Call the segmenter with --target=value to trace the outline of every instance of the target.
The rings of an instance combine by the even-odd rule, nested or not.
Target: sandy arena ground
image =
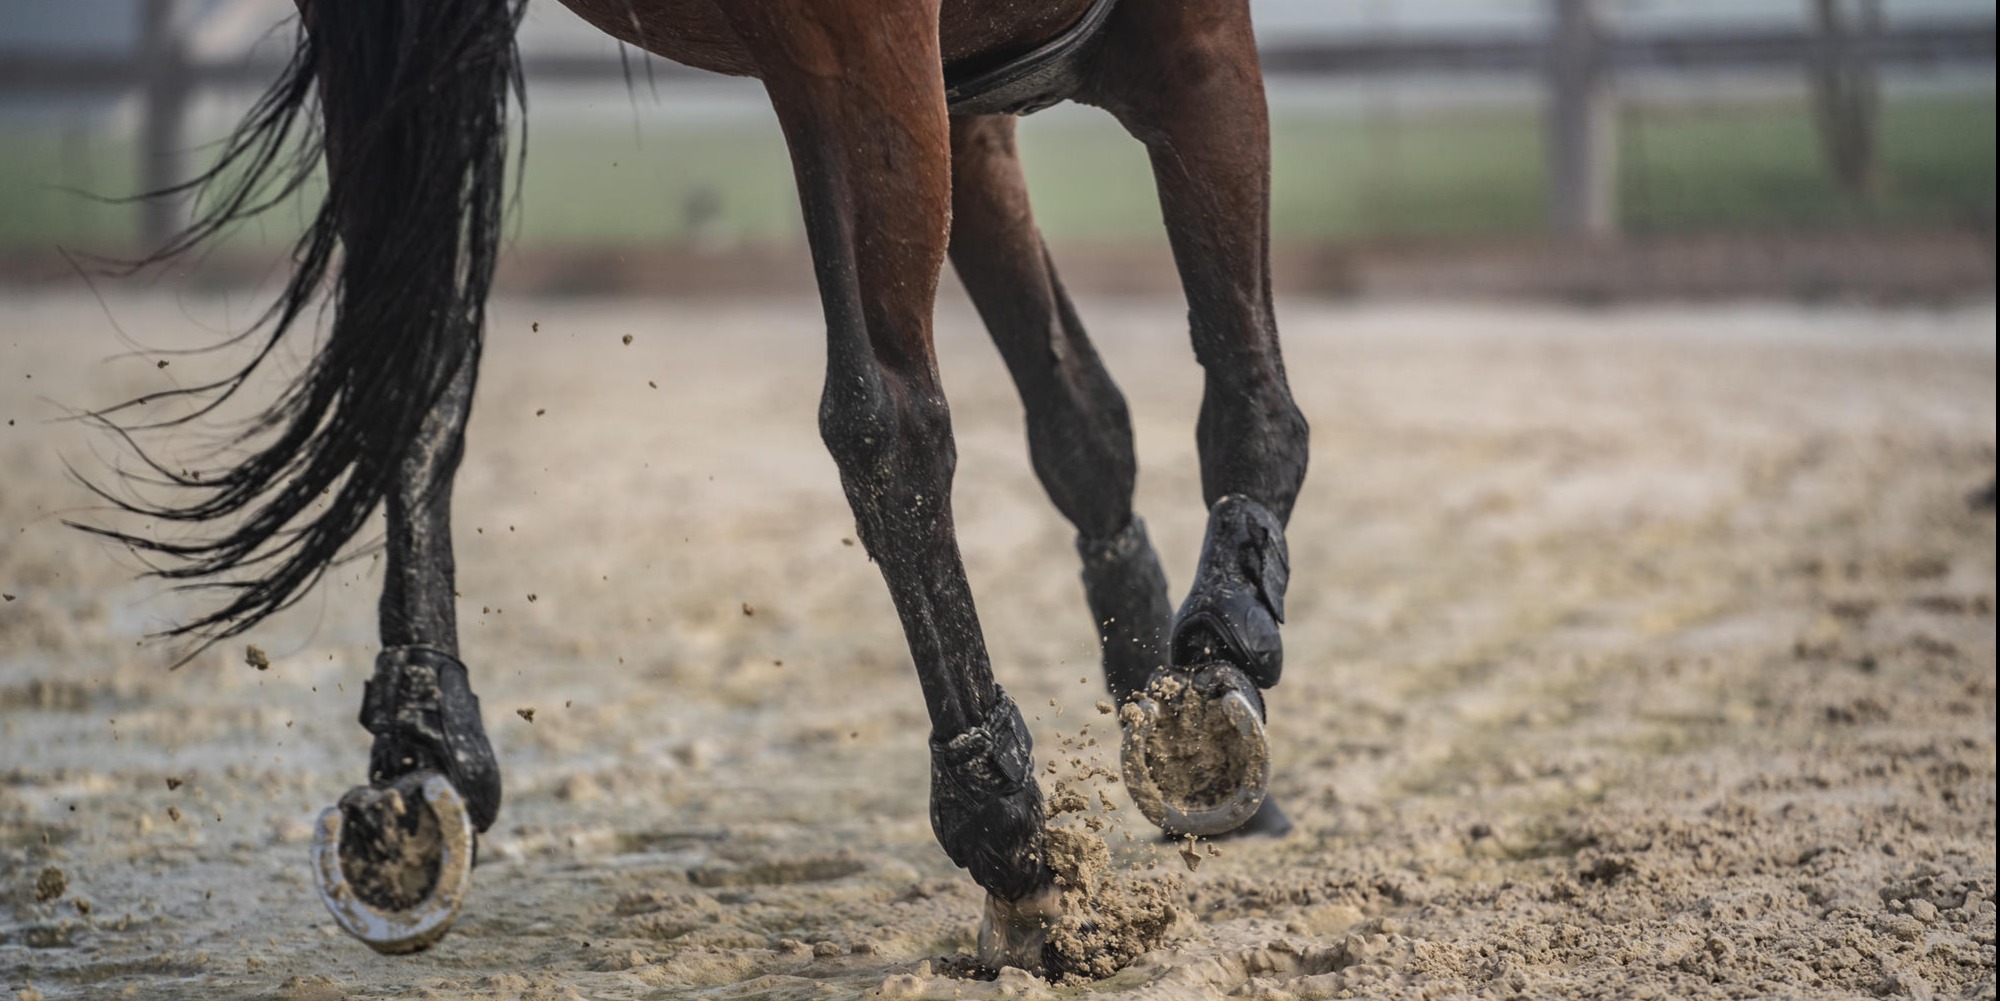
[[[1300,829],[1284,843],[1228,843],[1191,873],[1111,788],[1111,843],[1123,865],[1184,881],[1173,942],[1090,990],[1144,997],[1995,997],[1995,516],[1966,502],[1995,472],[1995,314],[1992,305],[1943,311],[1337,307],[1290,302],[1280,311],[1295,390],[1314,427],[1312,469],[1293,524],[1288,669],[1271,702],[1276,782]],[[969,948],[981,896],[933,844],[926,819],[925,712],[884,587],[860,548],[814,423],[822,354],[817,307],[515,301],[499,304],[457,503],[463,643],[509,785],[465,915],[441,947],[415,958],[379,958],[335,931],[308,882],[308,822],[363,775],[367,736],[353,721],[371,660],[376,569],[366,556],[251,638],[272,660],[259,672],[237,642],[174,674],[142,635],[197,606],[133,575],[135,558],[58,524],[91,508],[61,462],[100,471],[109,441],[53,419],[61,409],[193,381],[214,359],[121,353],[113,324],[149,346],[197,343],[243,319],[246,301],[15,296],[0,344],[0,984],[8,998],[975,998],[1077,993],[1011,972],[990,983],[942,978],[930,961]],[[1040,755],[1111,735],[1068,529],[1031,478],[1016,399],[968,309],[946,305],[939,339],[961,447],[955,505],[998,676],[1031,712]],[[1083,310],[1133,405],[1141,447],[1140,503],[1176,587],[1188,580],[1203,523],[1191,437],[1200,384],[1177,305],[1091,302]]]

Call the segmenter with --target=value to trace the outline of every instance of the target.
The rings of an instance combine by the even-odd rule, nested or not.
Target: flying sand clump
[[[1087,722],[1075,736],[1061,739],[1057,759],[1070,767],[1053,784],[1048,803],[1047,857],[1062,897],[1062,916],[1049,931],[1044,953],[1051,982],[1074,986],[1108,977],[1162,944],[1181,914],[1173,901],[1184,887],[1179,875],[1144,876],[1135,871],[1114,868],[1110,849],[1101,834],[1106,818],[1088,812],[1092,792],[1102,808],[1114,808],[1104,787],[1116,779],[1116,772],[1084,753],[1097,745]]]

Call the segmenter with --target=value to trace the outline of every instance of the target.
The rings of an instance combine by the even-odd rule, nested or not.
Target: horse
[[[1289,561],[1284,531],[1306,471],[1308,429],[1288,387],[1270,296],[1268,115],[1247,0],[563,0],[576,14],[625,43],[692,66],[762,81],[791,155],[826,326],[827,367],[817,420],[865,546],[893,597],[930,717],[930,824],[943,851],[986,892],[978,961],[1056,972],[1044,938],[1062,905],[1045,852],[1045,810],[1023,714],[994,677],[954,534],[950,494],[957,456],[931,339],[934,297],[947,258],[961,277],[1024,402],[1032,469],[1074,529],[1089,612],[1098,626],[1105,683],[1118,704],[1123,778],[1138,808],[1168,836],[1286,833],[1291,823],[1270,795],[1265,692],[1279,682]],[[153,503],[97,488],[123,510],[196,531],[177,538],[81,525],[146,553],[162,577],[223,588],[226,602],[169,632],[214,644],[302,598],[379,508],[387,521],[378,655],[358,720],[372,736],[367,779],[321,816],[312,847],[318,893],[342,928],[383,954],[421,951],[445,936],[466,898],[478,837],[496,821],[503,785],[456,635],[450,510],[502,229],[512,114],[526,97],[515,37],[525,0],[300,0],[296,48],[284,71],[223,144],[214,166],[171,192],[200,194],[191,224],[154,258],[182,253],[303,188],[323,163],[326,194],[296,246],[288,284],[259,324],[259,350],[227,379],[183,390],[207,401],[194,417],[236,393],[322,295],[330,297],[330,328],[308,366],[255,421],[234,464],[204,472],[151,462],[177,501]],[[1178,610],[1133,498],[1136,467],[1128,406],[1090,341],[1035,225],[1015,141],[1016,118],[1066,100],[1104,108],[1147,149],[1205,383],[1196,429],[1207,528],[1196,574]]]

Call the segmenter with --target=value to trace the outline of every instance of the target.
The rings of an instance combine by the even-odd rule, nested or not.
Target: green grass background
[[[1995,100],[1988,94],[1899,96],[1885,101],[1880,122],[1882,184],[1872,197],[1858,201],[1839,192],[1824,167],[1811,115],[1803,100],[1680,108],[1628,107],[1621,113],[1619,190],[1624,227],[1634,233],[1960,225],[1994,217]],[[1524,109],[1429,112],[1393,120],[1355,112],[1278,112],[1274,117],[1274,235],[1281,240],[1374,241],[1421,237],[1533,234],[1542,224],[1541,134],[1535,112]],[[795,241],[802,236],[789,166],[778,131],[767,122],[630,129],[575,126],[546,114],[534,120],[515,239],[530,246],[668,241],[687,237],[689,197],[705,189],[720,207],[713,231],[729,239]],[[136,233],[135,209],[93,201],[66,188],[122,195],[135,187],[130,137],[49,126],[11,128],[0,140],[0,251],[131,251]],[[1052,238],[1118,240],[1158,236],[1159,214],[1143,150],[1103,114],[1087,113],[1028,119],[1021,131],[1040,223]],[[301,206],[288,206],[268,216],[244,238],[282,243],[300,226]]]

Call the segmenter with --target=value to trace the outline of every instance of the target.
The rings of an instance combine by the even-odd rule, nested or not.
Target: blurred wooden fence
[[[1538,75],[1546,82],[1547,219],[1551,231],[1566,236],[1608,236],[1616,233],[1613,81],[1618,74],[1636,71],[1698,73],[1722,70],[1795,68],[1810,80],[1869,78],[1877,67],[1992,66],[1996,54],[1993,17],[1882,25],[1879,17],[1850,19],[1822,16],[1813,28],[1690,29],[1642,34],[1613,34],[1600,16],[1599,0],[1547,0],[1551,9],[1547,33],[1359,37],[1268,45],[1261,54],[1268,77],[1344,78],[1372,75]],[[140,176],[147,190],[164,188],[187,177],[185,124],[189,102],[200,90],[258,88],[277,76],[279,64],[260,59],[196,60],[175,31],[177,0],[141,0],[141,46],[131,55],[54,54],[0,50],[0,97],[141,93]],[[622,85],[631,79],[631,67],[618,58],[533,55],[525,61],[529,81]],[[156,246],[178,227],[180,207],[166,199],[146,201],[141,237]],[[650,78],[663,81],[713,78],[704,72],[669,63],[648,67]],[[1850,135],[1829,142],[1844,157],[1856,156]],[[1836,0],[1815,0],[1824,11]]]

